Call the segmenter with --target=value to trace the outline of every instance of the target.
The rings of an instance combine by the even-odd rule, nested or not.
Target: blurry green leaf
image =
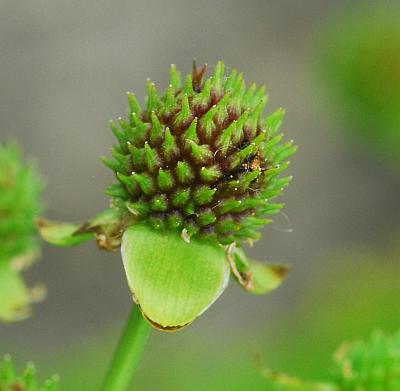
[[[273,370],[258,363],[258,367],[261,374],[263,376],[272,384],[276,386],[279,390],[292,391],[344,391],[337,388],[334,384],[315,382],[310,382],[304,381],[296,377],[292,376]]]
[[[265,367],[266,368],[262,368],[261,372],[263,376],[280,390],[289,391],[343,391],[332,384],[315,382],[307,382],[300,379],[296,377],[288,375],[284,373],[278,372]]]
[[[134,225],[124,233],[121,247],[123,261],[129,285],[135,300],[139,304],[144,315],[157,329],[172,331],[181,328],[194,320],[200,315],[219,297],[226,287],[229,279],[229,266],[226,261],[223,248],[207,241],[193,240],[188,243],[181,238],[177,232],[165,231],[156,231],[143,225]]]
[[[23,280],[17,272],[11,269],[10,265],[4,264],[0,264],[0,321],[8,322],[22,320],[30,315],[30,311],[31,295]]]
[[[233,246],[229,246],[227,252],[227,256],[234,276],[241,286],[248,291],[254,294],[265,294],[279,287],[282,283],[287,274],[290,269],[289,265],[277,264],[272,264],[251,260],[248,259],[242,250]]]

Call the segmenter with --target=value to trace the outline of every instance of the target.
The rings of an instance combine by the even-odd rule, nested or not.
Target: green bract
[[[18,150],[15,145],[10,144],[0,145],[0,320],[9,321],[18,320],[25,317],[29,314],[29,305],[33,298],[31,293],[24,284],[18,273],[36,259],[38,249],[35,225],[34,221],[42,209],[39,197],[44,183],[33,165],[22,161]]]
[[[129,286],[134,294],[134,298],[140,305],[143,312],[154,326],[167,330],[174,330],[190,323],[216,300],[227,286],[230,272],[223,248],[214,245],[200,240],[194,240],[188,243],[172,232],[164,233],[156,232],[144,225],[137,224],[131,227],[124,234],[122,244],[122,256]]]
[[[0,364],[0,391],[58,391],[59,377],[55,375],[51,378],[45,381],[43,385],[40,386],[36,378],[36,370],[33,363],[29,363],[21,376],[17,375],[12,364],[11,357],[6,355]]]
[[[270,221],[267,216],[279,211],[284,204],[270,202],[290,181],[291,177],[280,177],[290,163],[285,160],[297,150],[292,142],[281,143],[282,135],[277,133],[285,113],[281,109],[266,117],[262,114],[267,101],[264,87],[258,88],[253,84],[247,89],[241,74],[233,69],[228,76],[224,74],[224,64],[219,61],[211,77],[206,78],[206,65],[199,69],[195,65],[182,84],[180,73],[171,65],[169,85],[163,94],[158,94],[155,85],[148,80],[146,104],[143,110],[134,94],[128,93],[129,111],[127,119],[119,118],[118,125],[111,121],[111,128],[118,142],[111,150],[112,159],[103,158],[103,162],[114,171],[117,182],[108,187],[106,193],[112,198],[111,209],[80,225],[66,224],[40,220],[39,227],[44,238],[54,244],[64,246],[77,244],[95,236],[100,247],[109,250],[119,247],[122,239],[122,255],[129,285],[146,318],[155,326],[164,330],[174,330],[190,323],[214,302],[227,286],[229,268],[238,282],[248,291],[258,294],[267,292],[279,286],[287,270],[284,266],[255,263],[247,259],[239,247],[243,241],[252,242],[260,237],[259,230]]]
[[[320,383],[304,382],[299,379],[276,372],[272,371],[267,368],[262,368],[263,374],[274,383],[281,386],[285,390],[291,390],[298,389],[310,391],[396,391],[400,390],[400,332],[391,336],[386,335],[381,332],[375,332],[368,341],[358,341],[351,343],[344,343],[337,351],[334,355],[334,364],[332,370],[332,380],[328,383]]]

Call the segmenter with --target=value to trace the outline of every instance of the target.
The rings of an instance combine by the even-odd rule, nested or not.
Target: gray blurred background
[[[294,0],[270,1],[145,1],[14,1],[0,0],[0,141],[15,139],[21,144],[25,154],[36,159],[47,181],[45,215],[52,219],[78,221],[91,216],[105,207],[108,201],[102,190],[112,179],[112,173],[99,162],[99,156],[107,154],[114,140],[108,125],[108,120],[125,114],[127,105],[125,92],[129,89],[144,99],[146,77],[150,77],[161,90],[167,85],[169,64],[175,63],[184,74],[190,72],[193,58],[212,67],[220,59],[244,72],[247,83],[266,84],[270,97],[268,112],[282,106],[287,112],[283,130],[287,139],[294,139],[299,148],[290,168],[294,180],[281,199],[285,202],[284,215],[278,215],[274,224],[266,227],[263,239],[248,251],[256,259],[291,263],[294,269],[284,286],[268,297],[250,297],[232,282],[219,301],[189,328],[171,336],[155,331],[139,373],[140,378],[149,377],[158,367],[159,374],[147,381],[145,389],[190,389],[184,385],[159,382],[156,377],[167,379],[160,368],[168,360],[192,360],[186,354],[189,345],[212,367],[214,358],[208,351],[217,349],[222,360],[233,354],[231,348],[240,335],[237,350],[246,357],[266,341],[259,328],[268,333],[269,325],[284,317],[295,323],[296,306],[302,301],[310,281],[320,273],[329,281],[331,271],[335,269],[334,254],[365,244],[379,246],[396,231],[400,215],[398,205],[400,182],[398,176],[352,146],[339,130],[333,113],[324,109],[324,99],[316,90],[312,51],[317,37],[316,32],[334,10],[349,1]],[[48,299],[35,307],[32,318],[15,325],[0,325],[0,354],[10,351],[19,363],[31,358],[44,363],[49,370],[63,372],[57,366],[57,359],[70,351],[79,367],[79,346],[101,341],[104,333],[104,363],[112,350],[131,303],[119,253],[98,252],[93,242],[76,248],[60,249],[43,244],[42,260],[27,274],[28,281],[45,283],[48,287]],[[353,5],[367,5],[375,2],[352,1]],[[103,366],[99,364],[99,378]]]

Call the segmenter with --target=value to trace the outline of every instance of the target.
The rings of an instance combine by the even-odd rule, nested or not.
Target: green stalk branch
[[[110,366],[101,389],[103,391],[126,391],[129,385],[135,369],[138,363],[143,350],[150,333],[150,327],[143,317],[138,306],[134,305],[132,309]]]

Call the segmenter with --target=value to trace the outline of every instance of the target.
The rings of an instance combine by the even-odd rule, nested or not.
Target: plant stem
[[[135,369],[138,363],[150,332],[150,327],[143,317],[138,306],[134,305],[129,316],[112,361],[107,373],[101,391],[126,391],[129,385]]]

